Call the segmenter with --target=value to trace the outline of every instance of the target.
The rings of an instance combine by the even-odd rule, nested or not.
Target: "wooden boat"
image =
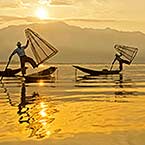
[[[56,71],[57,67],[50,67],[46,69],[36,73],[29,75],[25,76],[25,82],[28,83],[37,82],[41,80],[46,80],[47,81],[52,79],[52,77],[53,79],[52,74]]]
[[[21,71],[21,68],[17,68],[19,69],[7,69],[4,71],[0,71],[0,76],[7,77],[15,77],[15,75]]]
[[[78,66],[73,66],[74,68],[79,69],[79,70],[92,76],[106,75],[110,75],[113,74],[111,75],[115,74],[119,74],[120,72],[120,70],[110,70],[110,71],[106,69],[104,69],[101,71],[99,71],[91,69]]]
[[[124,45],[115,45],[114,47],[117,52],[113,61],[111,65],[110,70],[104,69],[100,71],[91,69],[78,66],[72,66],[79,70],[90,75],[91,76],[107,75],[119,74],[122,70],[123,69],[123,65],[124,63],[130,65],[133,60],[135,57],[138,51],[138,48],[126,46]],[[112,70],[113,66],[113,65],[117,60],[119,64],[119,69],[117,70]]]

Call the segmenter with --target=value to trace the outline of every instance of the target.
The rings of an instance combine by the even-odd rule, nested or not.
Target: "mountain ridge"
[[[14,26],[16,25],[9,26],[5,28],[0,29],[1,48],[5,48],[0,50],[1,55],[0,60],[3,61],[7,60],[8,57],[15,47],[17,41],[21,41],[25,44],[26,37],[25,39],[24,29],[28,28],[28,27],[37,32],[44,38],[53,45],[57,48],[58,48],[59,52],[55,57],[49,60],[50,62],[67,63],[86,63],[111,62],[114,57],[115,52],[113,48],[114,44],[122,44],[137,47],[139,48],[141,53],[138,54],[136,60],[138,62],[144,62],[145,50],[143,49],[145,45],[145,34],[139,31],[121,31],[113,29],[108,27],[104,29],[84,28],[82,28],[78,26],[69,25],[63,22],[51,22],[47,23],[39,23]]]

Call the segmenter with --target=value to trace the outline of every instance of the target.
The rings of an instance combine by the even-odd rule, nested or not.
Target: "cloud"
[[[51,0],[50,3],[50,5],[72,5],[73,3],[73,1],[69,0],[60,0],[62,1],[58,0]]]
[[[0,21],[10,21],[23,19],[21,17],[9,16],[0,16]]]
[[[3,8],[16,8],[20,6],[21,4],[21,0],[0,0],[0,7]]]
[[[21,21],[34,22],[40,21],[38,18],[34,17],[24,17],[10,16],[0,16],[0,21],[2,22],[7,21],[5,22],[14,21]]]
[[[88,21],[92,21],[94,19],[116,19],[121,20],[119,19],[134,20],[134,19],[139,20],[144,19],[145,8],[144,10],[145,1],[143,0],[136,1],[128,0],[124,1],[116,0],[0,0],[0,15],[26,16],[30,16],[34,15],[33,11],[35,11],[37,7],[43,6],[47,8],[49,13],[52,18],[77,18],[92,19]]]
[[[81,19],[77,18],[71,19],[67,18],[69,19],[64,19],[64,21],[75,21],[88,22],[117,22],[117,20],[109,19],[105,20],[99,19]]]
[[[31,3],[32,1],[30,0],[0,0],[0,8],[18,8],[30,6],[30,4],[33,4]],[[35,0],[33,0],[33,2],[34,4]]]
[[[91,23],[104,23],[104,24],[108,23],[112,24],[115,23],[113,24],[117,23],[115,24],[119,23],[117,24],[124,23],[135,23],[138,21],[134,20],[127,20],[121,19],[123,20],[119,19],[121,20],[115,19],[88,19],[74,18],[75,19],[71,18],[65,18],[67,19],[63,19],[61,20],[67,23],[68,22],[79,22],[86,23],[84,22]]]
[[[24,4],[34,4],[39,2],[39,0],[22,0],[20,1]]]
[[[40,4],[40,0],[0,0],[0,8],[17,8],[24,7],[22,8],[27,7],[31,7],[29,6],[33,7],[31,6]]]
[[[39,21],[41,20],[35,17],[32,17],[28,16],[30,17],[25,17],[11,16],[0,16],[0,21],[8,21],[6,22],[13,21],[19,21],[23,20],[29,22],[34,22]],[[103,19],[88,19],[74,18],[75,19],[71,18],[68,18],[64,19],[53,19],[55,22],[55,20],[58,21],[74,21],[78,22],[76,21],[87,22],[120,22],[118,20],[108,19],[107,20]],[[45,21],[47,21],[46,19]]]
[[[38,2],[41,4],[45,4],[49,3],[49,0],[39,0]]]

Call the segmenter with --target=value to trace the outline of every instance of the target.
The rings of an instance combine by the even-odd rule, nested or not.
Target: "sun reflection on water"
[[[42,80],[39,81],[39,86],[43,86],[44,85],[44,81]]]
[[[41,139],[43,138],[47,138],[52,134],[50,133],[54,132],[51,128],[52,123],[55,121],[55,113],[59,112],[58,111],[55,106],[55,104],[49,100],[45,100],[39,95],[33,96],[27,96],[26,93],[26,89],[24,85],[22,88],[21,98],[21,102],[19,105],[18,110],[19,108],[18,113],[20,117],[19,118],[19,123],[22,124],[25,134],[26,132],[30,135],[27,136],[30,138],[34,137],[33,138]],[[26,111],[23,111],[24,110]]]
[[[42,117],[46,117],[47,115],[45,111],[45,109],[42,109],[40,112],[40,114]]]

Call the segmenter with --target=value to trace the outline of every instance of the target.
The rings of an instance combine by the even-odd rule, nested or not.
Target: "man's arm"
[[[29,44],[29,41],[28,38],[25,46],[23,46],[25,50],[27,48]]]
[[[12,57],[12,56],[16,54],[17,53],[16,48],[11,54],[9,57],[9,61]]]

